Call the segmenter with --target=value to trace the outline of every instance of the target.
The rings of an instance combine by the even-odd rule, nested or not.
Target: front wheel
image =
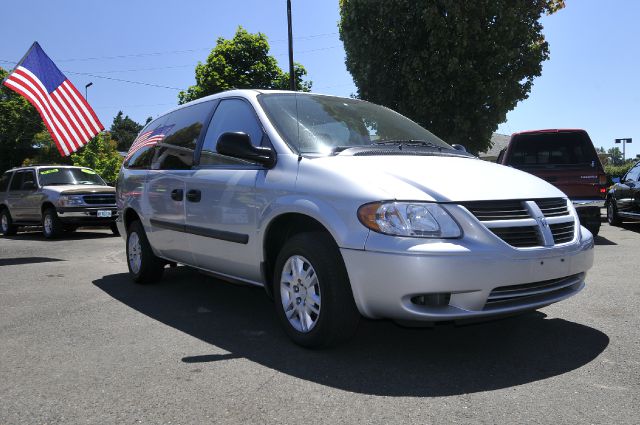
[[[64,232],[64,227],[57,214],[54,208],[48,208],[44,211],[42,222],[43,234],[46,239],[53,239],[58,237]]]
[[[0,229],[1,233],[5,236],[14,236],[17,232],[17,226],[13,225],[13,221],[9,212],[5,207],[0,213]]]
[[[609,199],[607,203],[607,219],[608,223],[612,226],[618,226],[621,224],[621,220],[619,216],[618,215],[616,203],[614,199]]]
[[[310,232],[295,235],[287,241],[277,257],[274,274],[274,291],[276,312],[287,334],[297,344],[307,347],[325,347],[335,345],[350,338],[356,330],[360,316],[354,301],[347,273],[340,252],[331,237],[322,232]]]
[[[126,251],[128,269],[133,280],[137,283],[152,283],[161,279],[164,269],[165,262],[154,254],[146,236],[143,226],[140,221],[135,221],[130,224],[127,232]]]

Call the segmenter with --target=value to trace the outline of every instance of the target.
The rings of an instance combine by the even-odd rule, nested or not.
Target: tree
[[[119,111],[117,115],[116,115],[110,128],[111,138],[117,142],[117,151],[128,151],[132,143],[135,139],[143,126],[131,119],[128,115],[124,116],[123,112]]]
[[[46,164],[73,165],[71,157],[67,156],[61,156],[51,136],[47,130],[44,130],[34,135],[31,144],[34,149],[33,156],[25,159],[21,165]]]
[[[25,99],[2,84],[0,87],[0,173],[10,168],[21,165],[25,159],[34,155],[35,149],[32,142],[34,135],[42,130],[44,127],[42,120],[35,108]],[[8,72],[0,67],[0,81],[7,76]]]
[[[269,45],[266,36],[262,33],[251,34],[239,26],[233,39],[218,38],[216,45],[212,50],[205,63],[199,62],[195,69],[196,84],[179,93],[179,103],[183,103],[226,90],[251,88],[258,89],[289,89],[289,74],[284,72],[278,65],[275,57],[269,54]],[[298,91],[310,91],[312,82],[301,80],[306,74],[305,68],[299,64],[294,64],[294,71]]]
[[[620,165],[623,163],[622,158],[622,154],[621,150],[617,147],[613,147],[609,149],[608,149],[607,153],[609,156],[613,165]]]
[[[565,6],[561,0],[533,0],[525,1],[497,0],[391,0],[375,2],[375,8],[370,0],[340,0],[340,35],[346,49],[346,64],[358,89],[357,97],[387,106],[413,119],[450,143],[464,144],[471,151],[483,151],[490,147],[492,134],[518,102],[528,97],[534,77],[541,75],[542,62],[549,58],[549,47],[544,38],[539,20],[545,13],[550,14]]]
[[[89,167],[93,169],[101,175],[106,182],[115,183],[123,159],[116,149],[117,142],[111,139],[109,133],[103,132],[94,137],[89,143],[76,153],[71,155],[73,165]]]

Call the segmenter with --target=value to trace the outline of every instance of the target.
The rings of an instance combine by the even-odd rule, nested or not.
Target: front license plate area
[[[97,217],[100,218],[107,218],[112,217],[112,211],[110,210],[98,210],[97,213]]]

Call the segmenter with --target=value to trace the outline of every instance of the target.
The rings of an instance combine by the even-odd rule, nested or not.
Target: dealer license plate
[[[110,210],[98,210],[97,213],[97,217],[102,218],[112,217],[112,211]]]

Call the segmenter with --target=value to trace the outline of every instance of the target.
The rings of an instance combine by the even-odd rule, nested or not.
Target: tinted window
[[[30,183],[31,184],[36,185],[35,175],[34,171],[30,170],[29,171],[25,171],[23,174],[23,178],[21,186],[22,191],[27,189],[25,186]]]
[[[10,191],[13,191],[20,190],[22,182],[22,177],[24,173],[22,172],[16,172],[11,182],[10,189]]]
[[[592,161],[599,162],[595,151],[588,137],[583,132],[560,132],[554,133],[523,134],[519,135],[514,139],[509,164],[516,166],[519,165],[562,165],[591,164]]]
[[[197,142],[205,121],[211,111],[212,102],[205,102],[180,109],[169,114],[164,125],[166,133],[162,139],[158,141],[151,169],[189,169],[193,165],[194,153]]]
[[[631,169],[627,174],[625,178],[625,181],[636,181],[640,180],[640,163],[639,163]]]
[[[123,163],[125,168],[140,169],[150,169],[151,161],[155,152],[155,144],[164,137],[167,130],[163,124],[166,120],[166,116],[162,116],[151,122],[142,129],[132,144]]]
[[[251,143],[255,146],[260,146],[263,139],[263,129],[257,118],[253,107],[248,103],[239,99],[227,99],[221,101],[208,128],[203,145],[200,161],[200,165],[217,165],[250,164],[249,162],[234,158],[224,156],[216,153],[216,146],[218,139],[223,133],[230,132],[243,132],[250,136]]]
[[[14,173],[6,172],[8,173],[4,173],[2,177],[0,179],[0,192],[3,192],[7,190],[11,176]]]

